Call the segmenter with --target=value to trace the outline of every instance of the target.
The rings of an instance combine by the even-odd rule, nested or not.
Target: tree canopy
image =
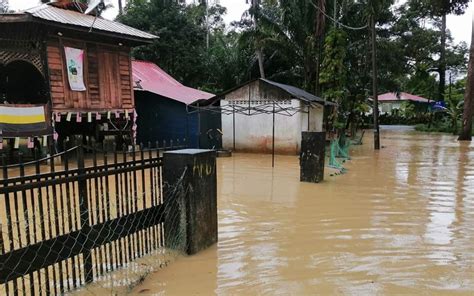
[[[371,74],[369,18],[374,15],[377,32],[377,59],[379,92],[409,92],[436,100],[440,91],[445,95],[444,78],[446,72],[450,73],[454,83],[466,74],[468,45],[454,42],[448,29],[444,29],[442,16],[450,13],[462,14],[470,0],[410,0],[402,5],[394,5],[394,0],[352,0],[338,1],[334,8],[334,1],[316,0],[260,0],[238,21],[230,25],[224,23],[223,19],[226,9],[218,5],[205,8],[205,3],[186,5],[184,1],[166,0],[129,0],[123,15],[119,16],[119,21],[160,36],[153,44],[135,49],[134,57],[155,62],[166,71],[187,85],[215,92],[220,92],[262,75],[262,67],[267,78],[280,82],[294,85],[341,104],[341,113],[348,114],[357,110],[364,110],[370,93]],[[209,35],[209,48],[205,37]]]

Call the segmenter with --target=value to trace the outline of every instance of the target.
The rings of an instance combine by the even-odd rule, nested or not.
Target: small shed
[[[0,15],[0,96],[5,115],[10,108],[16,108],[15,114],[22,114],[17,109],[26,108],[24,113],[39,112],[37,108],[42,106],[45,114],[41,116],[36,115],[23,122],[31,125],[17,126],[17,131],[4,136],[14,137],[27,136],[31,139],[53,138],[60,141],[68,136],[81,135],[99,142],[107,135],[117,136],[122,139],[127,135],[128,141],[133,137],[135,100],[132,87],[131,52],[132,47],[149,43],[158,37],[122,24],[101,18],[97,10],[92,10],[90,14],[85,14],[87,5],[72,1],[65,0],[40,5],[19,13],[5,14]],[[51,128],[32,130],[32,124],[39,120]]]
[[[227,91],[215,97],[210,101],[220,101],[220,109],[227,112],[221,112],[223,139],[223,148],[243,152],[289,154],[293,155],[299,153],[301,148],[301,136],[303,131],[323,131],[324,111],[326,105],[334,105],[299,88],[265,79],[256,79]]]
[[[215,95],[185,86],[179,82],[155,64],[150,62],[134,60],[132,63],[133,67],[133,76],[136,107],[138,117],[137,122],[138,127],[137,138],[138,142],[146,143],[151,142],[173,141],[186,139],[188,146],[195,148],[218,148],[216,143],[212,143],[207,140],[209,129],[220,129],[220,117],[212,114],[207,115],[203,114],[188,114],[187,109],[188,105],[198,100],[207,100]]]

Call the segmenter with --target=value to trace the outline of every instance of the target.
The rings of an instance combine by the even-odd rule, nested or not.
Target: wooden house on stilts
[[[136,129],[136,117],[132,78],[132,70],[130,54],[132,47],[149,43],[157,37],[148,33],[100,17],[100,6],[86,15],[87,6],[73,1],[61,1],[41,5],[19,13],[0,15],[0,144],[0,149],[7,142],[17,148],[19,139],[26,139],[30,148],[36,145],[42,145],[54,139],[60,148],[64,139],[81,135],[83,140],[101,142],[106,137],[115,137],[115,141],[132,143]]]

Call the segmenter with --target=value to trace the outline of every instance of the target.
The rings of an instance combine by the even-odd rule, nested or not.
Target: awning
[[[164,97],[169,98],[187,105],[199,100],[206,100],[214,96],[213,94],[185,86],[179,82],[155,64],[151,62],[133,60],[132,63],[134,87],[134,91],[148,91]]]

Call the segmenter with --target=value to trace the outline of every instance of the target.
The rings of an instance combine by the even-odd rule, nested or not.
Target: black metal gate
[[[0,182],[0,294],[15,295],[44,295],[62,294],[92,281],[105,273],[126,265],[131,261],[164,246],[163,224],[164,214],[162,183],[162,158],[159,153],[163,148],[154,148],[148,147],[134,151],[117,151],[110,153],[95,150],[85,158],[83,146],[79,146],[48,158],[26,163],[17,164],[7,166],[3,155],[3,178]]]

